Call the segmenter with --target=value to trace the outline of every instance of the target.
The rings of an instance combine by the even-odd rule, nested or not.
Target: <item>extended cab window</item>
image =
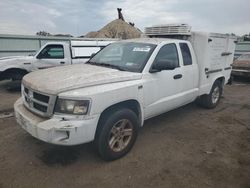
[[[192,59],[189,47],[188,47],[187,43],[180,43],[180,47],[183,59],[184,66],[185,65],[191,65],[192,63]]]
[[[37,57],[40,59],[63,59],[64,57],[64,53],[63,46],[61,45],[49,45],[47,46],[41,51]]]
[[[168,45],[164,45],[159,51],[155,59],[155,62],[161,61],[166,62],[173,62],[176,66],[177,67],[179,66],[179,62],[177,49],[175,44],[166,44]]]

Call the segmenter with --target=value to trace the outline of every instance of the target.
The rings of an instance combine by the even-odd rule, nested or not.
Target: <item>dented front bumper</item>
[[[54,144],[59,145],[75,145],[90,142],[94,140],[96,128],[98,123],[99,115],[93,116],[86,119],[73,119],[67,120],[62,117],[52,117],[51,119],[43,118],[34,114],[25,108],[23,104],[22,99],[18,99],[14,105],[15,115],[18,124],[26,131],[34,137],[43,141]]]
[[[250,69],[233,69],[231,74],[234,76],[235,76],[250,77]]]

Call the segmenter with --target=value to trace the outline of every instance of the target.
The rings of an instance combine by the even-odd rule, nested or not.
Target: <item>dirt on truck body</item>
[[[94,187],[211,187],[250,187],[250,86],[249,82],[237,82],[230,86],[225,86],[224,95],[217,108],[210,110],[203,109],[193,103],[157,117],[146,121],[145,126],[141,128],[138,140],[132,151],[125,157],[119,160],[107,163],[101,160],[96,154],[92,143],[71,147],[61,147],[47,144],[32,137],[18,126],[13,116],[0,118],[0,187]],[[12,111],[13,103],[19,96],[19,92],[7,91],[5,85],[0,84],[1,113]]]

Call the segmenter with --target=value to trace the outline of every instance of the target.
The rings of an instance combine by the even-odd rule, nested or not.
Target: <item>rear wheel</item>
[[[199,101],[199,104],[204,107],[207,108],[211,109],[216,107],[219,102],[220,99],[222,94],[222,83],[218,80],[216,80],[213,85],[209,94],[201,96],[198,101]]]
[[[138,119],[136,115],[132,110],[128,109],[120,109],[116,111],[113,111],[105,116],[106,117],[103,121],[99,122],[102,123],[99,127],[99,128],[96,139],[97,148],[100,155],[104,160],[114,160],[120,158],[125,155],[130,151],[134,144],[136,140],[138,132],[139,123]]]
[[[27,71],[22,69],[18,69],[14,68],[15,69],[11,69],[5,70],[5,71],[1,73],[1,77],[0,79],[2,80],[6,80],[11,79],[12,81],[21,80],[22,80],[23,76],[27,74],[28,73]]]

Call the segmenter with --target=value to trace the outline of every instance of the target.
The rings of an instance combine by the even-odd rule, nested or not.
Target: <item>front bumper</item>
[[[88,119],[80,119],[66,120],[61,117],[53,117],[50,119],[42,118],[34,114],[25,108],[21,98],[16,101],[15,105],[14,103],[15,116],[18,124],[26,131],[34,137],[40,140],[50,143],[58,145],[75,145],[90,142],[94,140],[96,128],[98,123],[99,115],[89,117]]]
[[[235,76],[250,77],[250,70],[240,69],[233,69],[231,74]]]

